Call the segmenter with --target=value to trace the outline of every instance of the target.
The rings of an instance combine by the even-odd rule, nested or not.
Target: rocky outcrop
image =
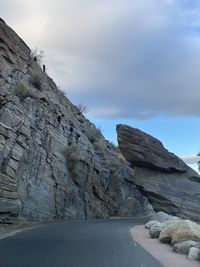
[[[147,196],[156,211],[160,211],[161,210],[170,214],[173,214],[183,218],[189,218],[200,221],[200,176],[180,159],[176,156],[166,150],[160,141],[149,135],[137,129],[124,125],[118,125],[117,128],[119,148],[126,159],[130,162],[136,173],[134,181],[142,193]]]
[[[110,143],[106,141],[99,130],[85,118],[79,109],[71,103],[57,87],[53,81],[46,73],[42,72],[41,68],[37,62],[37,55],[33,56],[29,48],[6,23],[0,20],[0,46],[1,50],[0,57],[0,222],[11,222],[19,216],[35,220],[72,219],[103,218],[113,216],[131,216],[137,214],[144,214],[148,212],[148,201],[140,192],[134,183],[135,174],[118,150]]]
[[[124,125],[117,125],[118,140],[120,149],[123,153],[128,161],[134,166],[144,167],[145,168],[162,171],[166,173],[177,172],[183,173],[187,171],[188,168],[184,162],[176,156],[168,151],[159,140],[137,129]]]

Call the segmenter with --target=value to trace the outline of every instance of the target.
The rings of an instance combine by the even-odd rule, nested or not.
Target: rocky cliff
[[[134,181],[142,193],[147,196],[156,211],[162,210],[170,214],[174,214],[184,218],[188,218],[200,221],[200,176],[179,158],[165,149],[161,142],[153,137],[137,129],[124,125],[118,125],[117,128],[119,148],[126,159],[130,162],[132,167],[134,167],[136,174]]]
[[[37,55],[32,55],[30,49],[4,21],[0,19],[0,157],[0,222],[13,222],[15,218],[22,217],[35,220],[70,219],[104,218],[111,216],[131,216],[137,214],[145,214],[148,210],[148,201],[142,195],[134,183],[135,174],[118,150],[110,143],[106,141],[99,130],[83,116],[82,112],[67,99],[47,74],[43,72],[37,61]]]

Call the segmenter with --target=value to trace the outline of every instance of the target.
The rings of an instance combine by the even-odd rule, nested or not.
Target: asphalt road
[[[51,224],[30,230],[24,231],[8,238],[0,240],[0,267],[159,267],[163,266],[159,262],[133,241],[129,231],[131,227],[138,224],[141,224],[145,221],[141,219],[134,219],[118,220],[74,221]]]

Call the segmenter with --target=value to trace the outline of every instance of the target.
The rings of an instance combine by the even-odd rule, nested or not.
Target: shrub
[[[18,82],[13,89],[15,94],[21,99],[19,100],[23,100],[28,97],[35,98],[36,96],[35,92],[29,87],[26,81],[21,80],[21,81]]]
[[[95,150],[103,152],[101,151],[105,150],[106,147],[105,142],[103,139],[99,139],[99,140],[94,141],[93,145]]]
[[[41,90],[42,88],[42,75],[37,72],[35,73],[34,73],[31,75],[29,80],[30,82],[36,89]]]
[[[88,138],[89,139],[92,144],[93,142],[93,144],[101,138],[102,134],[101,135],[101,130],[96,128],[94,125],[90,125],[92,126],[87,127],[85,133]]]
[[[86,114],[88,111],[87,105],[86,107],[85,105],[81,103],[77,105],[77,107],[79,111],[80,114]]]
[[[34,61],[41,65],[43,63],[44,55],[44,51],[43,50],[39,50],[36,48],[30,52],[32,53],[30,54]]]
[[[71,174],[76,176],[77,175],[77,171],[76,166],[77,168],[77,164],[80,160],[80,157],[78,149],[78,145],[72,145],[74,144],[67,146],[66,145],[64,152],[65,157],[66,155],[67,161],[67,166]]]

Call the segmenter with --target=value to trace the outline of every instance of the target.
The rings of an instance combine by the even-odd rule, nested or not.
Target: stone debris
[[[178,243],[189,240],[198,241],[200,241],[200,225],[196,223],[189,220],[176,220],[176,221],[165,228],[161,231],[159,238],[160,241],[164,243],[169,243],[169,241],[172,245]]]
[[[190,240],[186,241],[185,241],[175,244],[173,247],[173,251],[179,253],[184,254],[188,254],[191,247],[195,247],[197,246],[197,242]]]
[[[173,217],[167,215],[166,213],[166,218],[170,218],[161,223],[158,221],[149,221],[145,226],[146,229],[149,229],[149,234],[151,238],[158,238],[161,243],[170,243],[173,247],[173,251],[182,254],[188,255],[188,258],[194,260],[200,260],[200,226],[199,224],[189,220],[184,220],[179,218],[169,219]],[[157,217],[159,219],[159,213]],[[152,217],[155,218],[156,216]]]
[[[200,249],[193,247],[191,247],[189,251],[188,258],[192,260],[200,260]]]

